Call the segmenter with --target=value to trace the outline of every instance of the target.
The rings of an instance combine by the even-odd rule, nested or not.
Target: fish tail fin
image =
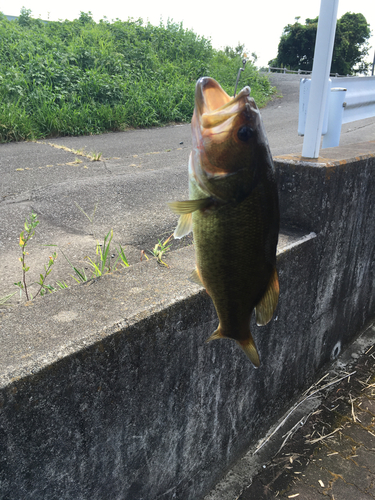
[[[210,342],[210,341],[218,339],[225,338],[225,337],[222,333],[220,325],[218,327],[213,333],[206,341],[206,343]]]
[[[256,346],[250,332],[249,333],[249,338],[243,341],[236,341],[253,364],[257,369],[260,365],[260,361]]]
[[[248,330],[248,337],[246,340],[236,341],[250,360],[254,366],[254,367],[258,368],[260,365],[260,361],[256,346],[251,334]],[[222,330],[220,324],[217,329],[213,333],[206,341],[207,342],[218,339],[225,338],[230,338],[222,333]]]

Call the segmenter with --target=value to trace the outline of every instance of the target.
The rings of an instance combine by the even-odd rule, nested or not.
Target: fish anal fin
[[[250,333],[250,337],[248,339],[241,341],[237,341],[238,344],[242,349],[246,355],[250,360],[254,366],[254,367],[258,368],[260,365],[260,361],[256,346],[251,334]]]
[[[213,333],[206,341],[207,343],[213,340],[224,338],[226,337],[221,333],[221,331],[220,324],[219,326]]]
[[[204,285],[201,279],[198,269],[194,269],[190,275],[189,278],[190,281],[198,285],[203,286],[205,286]]]
[[[188,234],[192,231],[192,215],[190,212],[189,214],[185,214],[180,216],[177,226],[174,232],[174,237],[175,239],[179,239]]]
[[[256,313],[256,321],[258,326],[262,326],[267,324],[272,318],[274,312],[276,308],[278,302],[279,292],[279,284],[277,272],[275,268],[271,277],[269,284],[265,293],[257,305],[255,309]]]
[[[213,203],[211,198],[202,198],[204,199],[193,200],[177,201],[168,203],[169,208],[175,213],[181,215],[190,214],[198,210],[206,208]]]

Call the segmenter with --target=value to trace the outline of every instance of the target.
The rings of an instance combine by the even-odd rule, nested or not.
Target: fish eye
[[[253,136],[253,130],[248,126],[244,125],[238,130],[237,135],[239,139],[243,142],[245,142]]]

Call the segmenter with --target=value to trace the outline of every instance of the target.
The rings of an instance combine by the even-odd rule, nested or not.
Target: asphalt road
[[[96,239],[102,239],[112,228],[114,233],[113,242],[126,247],[126,254],[130,263],[139,261],[142,250],[150,250],[160,239],[164,239],[173,232],[178,217],[169,211],[165,202],[188,198],[187,165],[191,145],[190,124],[105,134],[99,136],[67,137],[40,141],[39,143],[25,142],[0,145],[0,259],[1,263],[0,286],[0,298],[15,290],[13,283],[21,279],[19,237],[26,217],[33,211],[37,213],[40,223],[28,248],[27,263],[30,267],[30,281],[37,279],[53,249],[59,253],[50,282],[63,279],[72,284],[70,268],[61,251],[77,266],[89,269],[85,256],[95,257]],[[299,81],[298,75],[271,75],[271,83],[277,86],[278,94],[261,112],[273,155],[302,152],[302,138],[297,136]],[[342,131],[341,144],[361,142],[375,138],[375,118],[345,125]],[[102,153],[100,161],[92,161],[86,156],[81,156],[72,150],[80,150],[83,154]],[[173,249],[192,240],[188,236],[185,241],[173,243]],[[54,243],[56,248],[42,246]]]

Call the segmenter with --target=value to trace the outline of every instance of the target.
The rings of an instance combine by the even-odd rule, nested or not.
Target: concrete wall
[[[314,299],[314,308],[310,319],[312,331],[321,333],[322,362],[329,360],[329,352],[339,341],[343,346],[359,331],[375,311],[375,205],[374,188],[375,142],[323,150],[324,157],[315,162],[307,162],[293,156],[277,158],[276,164],[279,177],[280,193],[280,209],[284,226],[316,231],[318,235],[316,260],[313,265],[316,282],[316,295]]]
[[[272,425],[292,399],[311,383],[317,372],[339,348],[349,342],[375,314],[374,269],[375,213],[375,144],[367,144],[355,153],[339,149],[324,153],[341,157],[306,163],[295,157],[276,159],[283,227],[279,250],[278,264],[281,292],[279,306],[271,323],[265,327],[253,329],[261,358],[261,367],[256,371],[233,342],[225,340],[204,344],[205,340],[217,326],[217,319],[209,297],[202,289],[186,280],[195,264],[192,247],[177,251],[169,258],[171,269],[161,268],[152,261],[58,293],[2,313],[0,319],[0,490],[2,499],[146,500],[157,499],[196,500],[203,497],[234,461]]]

